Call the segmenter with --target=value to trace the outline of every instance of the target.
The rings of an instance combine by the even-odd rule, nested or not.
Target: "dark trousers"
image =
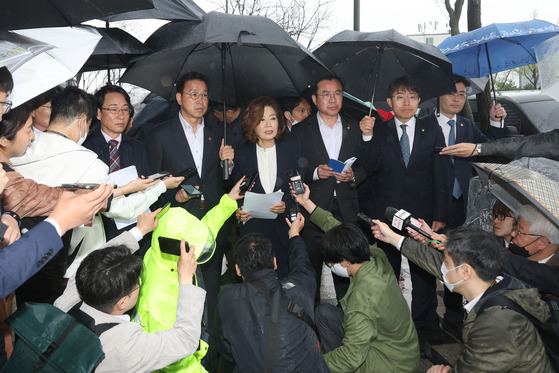
[[[413,321],[419,334],[427,334],[434,324],[438,322],[436,289],[436,278],[409,260],[412,285],[412,306],[411,308]],[[389,261],[392,266],[397,279],[399,280],[401,263],[401,252],[391,245],[378,241],[378,246],[383,249]]]
[[[345,335],[345,332],[342,326],[344,319],[344,314],[341,307],[326,303],[323,303],[315,308],[315,322],[319,335],[321,346],[321,351],[324,353],[328,353],[341,346]]]

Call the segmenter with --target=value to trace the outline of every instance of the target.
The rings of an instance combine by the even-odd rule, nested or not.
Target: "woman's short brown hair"
[[[280,139],[285,129],[285,122],[281,110],[276,102],[272,97],[262,96],[251,101],[245,110],[242,115],[241,124],[245,134],[245,138],[252,143],[258,143],[258,138],[255,129],[260,123],[266,106],[270,107],[275,111],[278,122],[278,130],[275,139]]]

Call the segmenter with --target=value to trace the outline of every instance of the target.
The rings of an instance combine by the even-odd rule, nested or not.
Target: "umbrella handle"
[[[229,161],[230,160],[226,159],[222,161],[222,170],[223,168],[222,179],[225,180],[229,180],[230,173],[229,172]]]

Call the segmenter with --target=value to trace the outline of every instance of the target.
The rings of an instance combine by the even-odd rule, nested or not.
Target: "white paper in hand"
[[[244,204],[242,209],[250,213],[249,220],[250,218],[271,219],[277,219],[277,214],[270,211],[269,209],[273,206],[281,202],[283,197],[284,193],[280,191],[275,191],[277,192],[266,194],[256,193],[250,192],[246,192],[244,200]]]

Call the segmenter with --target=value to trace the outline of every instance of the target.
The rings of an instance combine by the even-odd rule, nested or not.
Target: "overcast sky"
[[[395,29],[404,34],[418,34],[418,23],[426,23],[438,21],[439,25],[443,26],[448,23],[448,16],[442,0],[361,0],[361,31],[379,31],[389,29]],[[536,18],[559,24],[559,0],[482,0],[482,24],[486,25],[498,22],[513,22],[531,20],[535,11],[538,17]],[[335,0],[334,5],[334,20],[331,25],[320,33],[320,39],[325,40],[340,31],[347,29],[353,29],[353,0]],[[218,8],[213,2],[206,0],[195,0],[198,5],[207,12],[214,10]],[[467,0],[466,0],[461,18],[460,28],[462,32],[467,31]],[[315,0],[307,0],[310,4]]]

